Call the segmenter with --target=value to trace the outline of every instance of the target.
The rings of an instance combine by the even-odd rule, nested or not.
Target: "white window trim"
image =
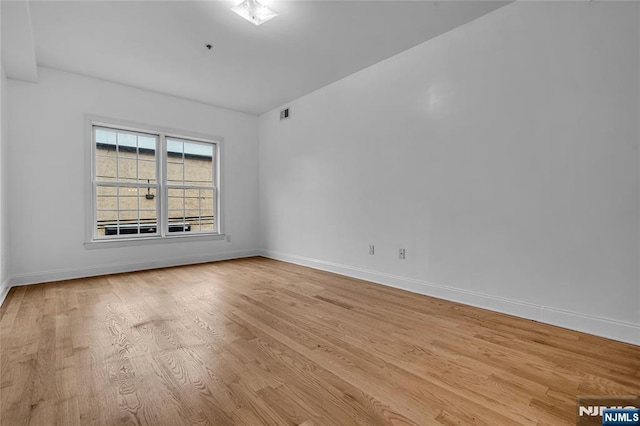
[[[212,240],[222,240],[226,238],[224,223],[224,194],[225,188],[223,175],[224,171],[224,137],[208,135],[117,119],[93,115],[85,115],[85,241],[84,245],[86,249],[126,247],[154,244],[163,244],[171,242],[190,242]],[[105,239],[96,239],[94,235],[95,215],[96,209],[95,205],[94,186],[95,150],[93,138],[93,130],[94,126],[110,127],[123,130],[158,135],[159,155],[156,166],[157,174],[158,194],[162,193],[165,201],[167,188],[166,182],[160,172],[165,168],[160,166],[166,159],[164,153],[167,137],[183,139],[216,144],[214,183],[216,204],[217,232],[172,235],[167,233],[165,229],[165,222],[167,203],[158,203],[158,213],[159,233],[153,236],[132,238],[120,237]]]

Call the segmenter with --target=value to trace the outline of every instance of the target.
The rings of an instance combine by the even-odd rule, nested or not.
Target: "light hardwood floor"
[[[553,424],[575,424],[576,395],[640,394],[640,347],[622,343],[268,259],[253,258],[44,284],[12,289],[0,312],[1,425],[46,424],[165,425],[203,424],[224,425],[310,425]]]

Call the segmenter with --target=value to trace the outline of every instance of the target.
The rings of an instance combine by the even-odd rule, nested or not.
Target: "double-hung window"
[[[220,139],[196,138],[171,133],[91,122],[92,219],[91,240],[97,243],[112,240],[157,240],[174,237],[220,235],[219,198],[219,175]]]

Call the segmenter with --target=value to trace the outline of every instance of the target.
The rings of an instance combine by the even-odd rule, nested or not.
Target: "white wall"
[[[638,120],[639,114],[639,66],[638,5],[634,2],[517,2],[288,104],[292,119],[280,123],[277,110],[260,116],[260,175],[261,243],[268,256],[312,266],[640,344]],[[398,260],[398,248],[406,247],[406,260]],[[368,243],[375,243],[376,255],[368,256]]]
[[[7,221],[8,217],[7,210],[6,189],[7,183],[6,175],[8,170],[6,157],[8,139],[7,135],[8,131],[8,125],[6,103],[7,96],[6,85],[6,75],[0,54],[0,305],[4,300],[9,290],[8,249],[8,225]]]
[[[9,79],[8,84],[10,124],[9,171],[11,278],[12,285],[163,265],[212,260],[253,254],[257,243],[257,117],[46,68],[39,68],[40,83],[35,84]],[[84,114],[91,114],[146,124],[224,137],[224,231],[232,235],[232,242],[209,241],[88,250],[84,249],[85,235],[85,179],[85,129]]]
[[[6,83],[7,81],[4,70],[0,63],[0,304],[3,302],[9,289],[9,259],[8,206],[7,193],[8,181],[7,177],[8,169],[7,149],[8,141],[7,96]]]

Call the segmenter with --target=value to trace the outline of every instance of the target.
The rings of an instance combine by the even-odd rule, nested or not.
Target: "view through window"
[[[149,237],[186,234],[217,233],[216,166],[217,143],[172,137],[161,134],[146,133],[93,125],[94,158],[93,177],[94,211],[94,239]]]

